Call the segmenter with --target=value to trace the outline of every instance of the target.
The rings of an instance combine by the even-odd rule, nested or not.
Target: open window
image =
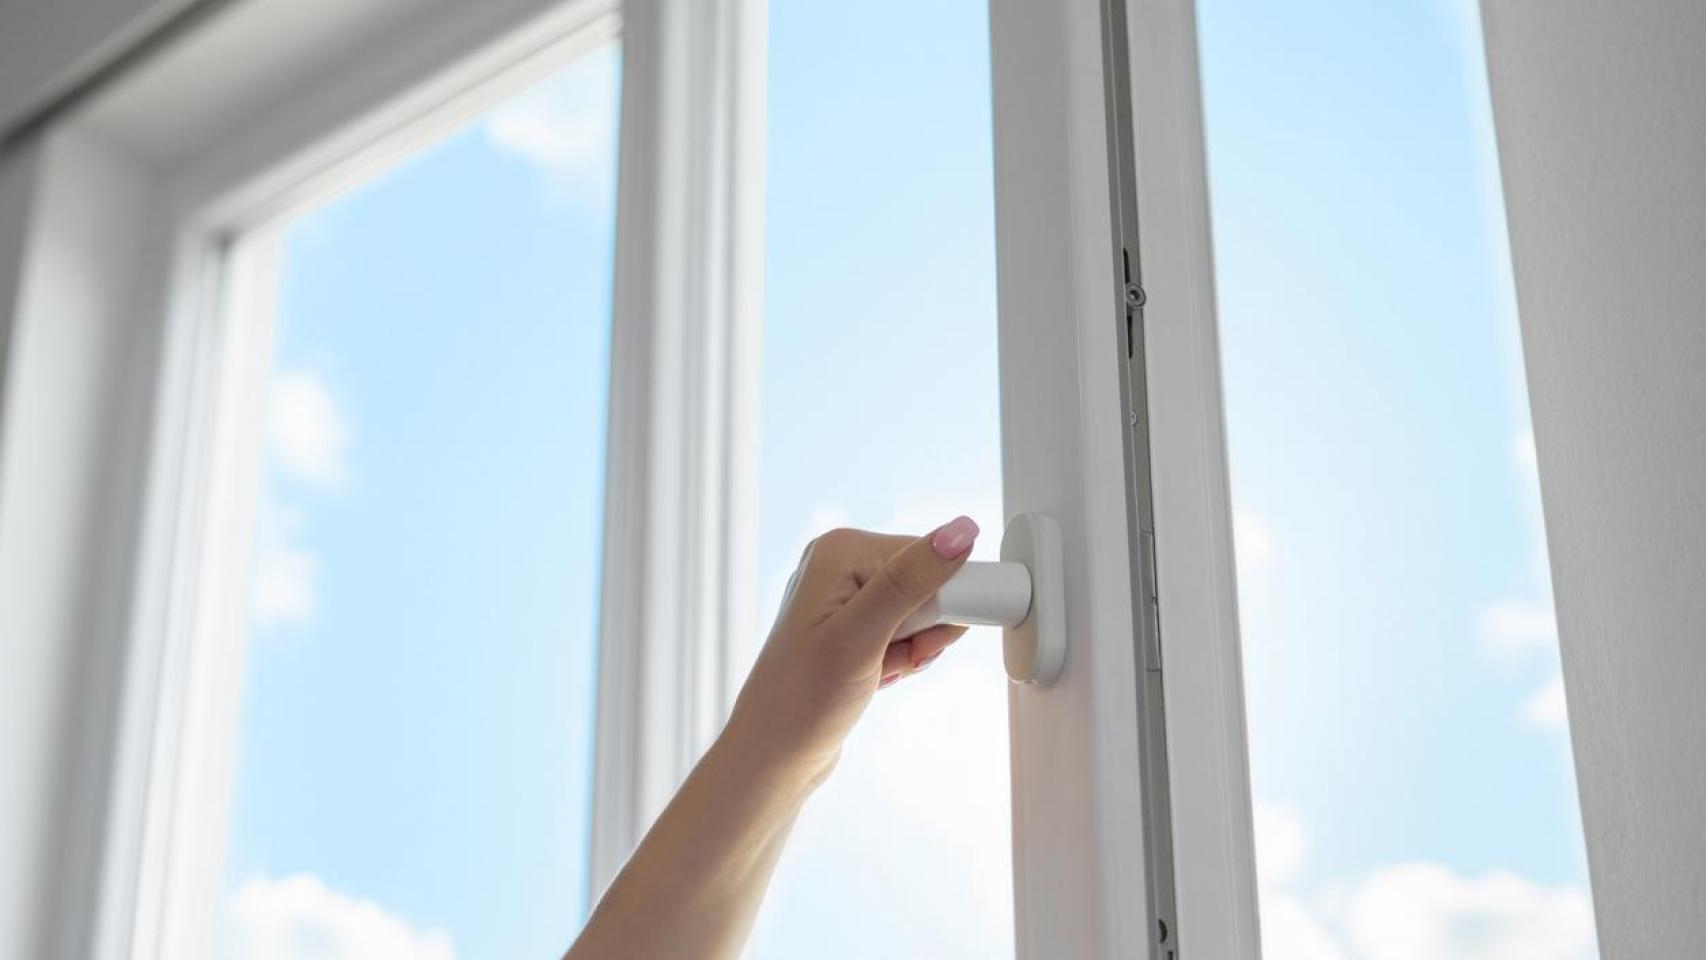
[[[1478,26],[1471,6],[1412,4],[1358,12],[1189,0],[1111,0],[1070,6],[992,3],[1006,509],[1059,511],[1067,531],[1074,657],[1056,690],[1014,690],[1015,865],[1020,955],[1194,957],[1591,956],[1595,942],[1557,662]]]
[[[839,525],[915,534],[967,513],[983,527],[975,558],[996,559],[1005,516],[1001,495],[1001,417],[996,313],[987,16],[982,0],[925,4],[887,2],[839,5],[807,0],[773,0],[770,6],[765,309],[758,492],[759,610],[770,617],[809,537]],[[802,812],[757,922],[751,953],[756,958],[914,956],[968,960],[1013,954],[1008,710],[999,629],[975,627],[919,679],[884,691],[845,747],[835,773]],[[752,636],[739,675],[762,637]]]
[[[1479,17],[1474,5],[1404,4],[1349,13],[1308,3],[1285,10],[1206,0],[1198,4],[1222,363],[1264,949],[1267,956],[1386,956],[1406,945],[1418,955],[1594,957],[1594,921],[1570,743]],[[1260,147],[1282,129],[1308,131],[1277,150]],[[1432,278],[1451,278],[1428,295],[1414,296]]]
[[[806,536],[839,523],[912,531],[970,512],[992,552],[1015,513],[1047,513],[1063,531],[1067,660],[1052,685],[1007,683],[994,631],[974,632],[921,683],[887,694],[800,825],[754,939],[756,956],[879,955],[1184,958],[1386,956],[1358,930],[1401,931],[1443,955],[1503,945],[1504,928],[1577,958],[1593,939],[1550,646],[1543,563],[1525,556],[1523,422],[1495,206],[1475,32],[1443,12],[1392,14],[1352,39],[1335,17],[1250,11],[1219,0],[827,5],[800,0],[510,0],[491,4],[245,1],[202,19],[69,113],[10,144],[0,202],[31,213],[6,222],[0,282],[21,290],[6,333],[4,559],[11,618],[88,663],[59,815],[49,954],[200,958],[222,938],[280,936],[291,904],[360,932],[372,953],[535,952],[560,946],[718,729]],[[1377,125],[1386,142],[1347,142],[1337,117],[1376,113],[1384,42],[1460,101],[1426,100],[1428,127]],[[456,891],[501,875],[541,900],[485,905]],[[1283,117],[1304,141],[1293,154],[1261,149]],[[1440,259],[1423,235],[1476,254]]]

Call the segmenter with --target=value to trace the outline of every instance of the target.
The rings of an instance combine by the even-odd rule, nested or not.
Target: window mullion
[[[614,307],[591,892],[599,894],[720,726],[732,687],[731,652],[754,628],[755,575],[751,517],[756,459],[756,368],[759,340],[765,6],[762,0],[655,0],[627,5],[625,27]]]

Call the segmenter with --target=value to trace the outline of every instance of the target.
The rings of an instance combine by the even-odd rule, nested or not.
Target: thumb
[[[932,597],[964,563],[979,532],[978,525],[968,517],[960,516],[927,535],[912,542],[890,557],[883,565],[835,615],[838,625],[852,634],[879,637],[886,645],[905,617]]]

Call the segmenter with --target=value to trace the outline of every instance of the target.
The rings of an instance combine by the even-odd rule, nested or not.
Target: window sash
[[[1020,957],[1174,957],[1158,943],[1157,907],[1169,899],[1146,881],[1157,858],[1144,832],[1145,789],[1165,780],[1171,815],[1152,827],[1171,833],[1176,921],[1168,932],[1180,957],[1258,957],[1259,942],[1229,501],[1221,406],[1192,0],[1085,0],[1056,4],[991,0],[1006,507],[1054,514],[1066,534],[1069,649],[1065,671],[1056,687],[1013,689],[1016,912]],[[1115,39],[1127,44],[1129,75],[1110,78],[1130,86],[1130,115],[1114,118],[1133,131],[1131,169],[1115,169],[1136,184],[1135,274],[1148,290],[1142,328],[1148,391],[1138,404],[1123,399],[1124,282],[1114,213],[1121,202],[1109,164],[1124,164],[1109,142],[1110,79],[1103,66]],[[1161,762],[1155,718],[1144,709],[1148,676],[1133,596],[1146,588],[1127,489],[1128,426],[1132,416],[1148,418],[1159,613],[1166,777],[1150,766]],[[1125,37],[1108,33],[1124,19]]]

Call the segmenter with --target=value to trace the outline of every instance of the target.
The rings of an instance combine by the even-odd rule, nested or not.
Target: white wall
[[[6,129],[26,111],[35,108],[85,78],[93,70],[175,12],[192,4],[195,0],[0,0],[0,130]]]
[[[121,225],[139,214],[141,186],[73,139],[5,141],[0,153],[0,771],[0,957],[58,957],[85,954],[92,924],[60,922],[92,910],[103,832],[113,709],[123,665],[122,621],[128,609],[120,562],[133,527],[120,514],[140,493],[139,428],[148,395],[134,373],[152,348],[127,289],[79,280],[123,262],[147,262]],[[95,72],[192,0],[0,0],[0,133]]]
[[[93,909],[106,806],[115,707],[124,663],[133,511],[141,496],[148,386],[144,378],[157,344],[157,308],[136,302],[141,276],[161,263],[139,239],[145,193],[137,181],[84,142],[62,134],[43,147],[31,145],[0,155],[0,249],[26,249],[11,284],[0,278],[0,332],[10,331],[0,375],[0,701],[0,938],[0,957],[67,957],[85,954],[89,924],[72,921]],[[10,203],[12,188],[32,181],[43,186],[26,203]],[[55,175],[36,179],[37,163]]]
[[[1692,0],[1483,0],[1486,37],[1579,783],[1604,958],[1698,957],[1706,940],[1706,3]]]

